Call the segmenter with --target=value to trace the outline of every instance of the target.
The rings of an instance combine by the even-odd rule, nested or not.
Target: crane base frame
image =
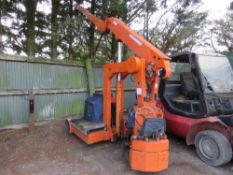
[[[98,130],[91,131],[87,133],[83,132],[76,124],[75,121],[77,121],[77,119],[67,118],[66,121],[68,129],[67,129],[70,134],[74,134],[75,135],[87,144],[92,144],[97,143],[102,141],[106,141],[110,140],[108,133],[105,128]],[[80,120],[79,118],[78,120]]]

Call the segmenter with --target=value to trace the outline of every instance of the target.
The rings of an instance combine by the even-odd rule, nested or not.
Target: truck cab
[[[233,110],[233,72],[230,64],[228,60],[224,55],[218,54],[194,53],[191,51],[171,56],[172,60],[171,64],[173,72],[172,77],[167,80],[161,80],[159,87],[159,94],[160,100],[165,112],[165,117],[167,121],[167,128],[168,132],[186,139],[187,145],[195,144],[198,156],[206,163],[212,166],[220,166],[230,161],[232,157],[232,152]],[[224,144],[224,150],[222,147]]]

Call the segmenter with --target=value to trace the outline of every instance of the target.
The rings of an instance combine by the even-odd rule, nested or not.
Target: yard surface
[[[68,136],[64,131],[64,120],[57,120],[36,128],[33,133],[28,133],[26,129],[1,131],[0,134],[0,175],[80,175],[110,175],[108,174],[142,175],[143,173],[136,172],[129,170],[128,155],[127,149],[123,148],[123,144],[121,143],[112,144],[107,142],[88,146],[74,136]],[[206,175],[233,175],[233,161],[224,167],[216,168],[210,167],[206,165],[197,158],[194,147],[188,147],[183,140],[170,136],[169,169],[160,173],[155,173],[161,175],[197,175],[201,174]]]

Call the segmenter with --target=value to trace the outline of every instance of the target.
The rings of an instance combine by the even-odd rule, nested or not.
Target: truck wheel
[[[197,154],[200,158],[202,161],[211,166],[219,166],[223,165],[227,163],[231,160],[232,156],[232,148],[229,142],[225,136],[219,132],[212,130],[206,130],[198,133],[195,138],[195,145]]]

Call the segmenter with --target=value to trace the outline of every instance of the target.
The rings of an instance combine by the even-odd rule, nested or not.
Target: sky
[[[233,0],[202,0],[202,4],[203,4],[200,9],[204,11],[209,11],[209,18],[210,20],[215,19],[219,19],[217,18],[223,17],[226,11],[226,9],[230,7],[230,4]],[[46,2],[42,2],[44,3],[40,3],[37,7],[37,10],[43,11],[49,13],[51,12],[51,4],[47,5],[49,4]]]
[[[208,15],[207,19],[210,21],[216,20],[222,18],[223,18],[230,6],[231,2],[233,2],[233,0],[202,0],[202,4],[203,4],[200,8],[200,10],[207,11],[208,11]],[[193,48],[193,51],[202,52],[214,52],[213,48],[211,47],[199,47],[197,46]],[[215,47],[216,48],[220,51],[223,51],[227,49],[223,46],[218,46],[215,40],[213,38],[213,43]]]
[[[206,18],[210,21],[212,21],[220,18],[224,18],[224,16],[227,10],[230,6],[230,3],[233,2],[233,0],[202,0],[199,8],[198,9],[199,12],[208,12],[208,17]],[[134,22],[130,24],[130,28],[131,27],[136,30],[141,30],[143,29],[143,25],[142,20],[137,20],[139,21],[132,21]],[[161,15],[165,12],[161,10],[157,13],[152,16],[151,21],[152,22],[150,28],[153,28],[153,21],[157,21],[160,16]],[[170,7],[174,2],[174,0],[169,0],[168,3],[169,4],[170,2]]]
[[[223,18],[227,10],[230,6],[230,4],[233,0],[202,0],[202,4],[200,8],[201,11],[208,11],[208,19],[211,21],[216,19]],[[46,2],[42,3],[41,3],[37,6],[37,10],[42,11],[49,13],[51,13],[51,4],[49,4]],[[143,26],[144,25],[139,22],[138,24],[136,21],[136,23],[129,25],[135,30],[140,30]],[[199,51],[207,50],[205,49],[209,50],[211,48],[201,48],[202,49]],[[8,21],[4,21],[5,23],[9,24],[12,22]],[[201,49],[199,48],[195,48],[198,50]],[[172,1],[173,0],[169,1],[172,2]],[[225,49],[224,47],[223,49]]]
[[[202,0],[203,5],[202,5],[201,9],[205,11],[209,11],[209,16],[207,17],[211,20],[214,19],[218,19],[222,17],[223,17],[226,12],[226,9],[230,7],[230,4],[233,0]]]

